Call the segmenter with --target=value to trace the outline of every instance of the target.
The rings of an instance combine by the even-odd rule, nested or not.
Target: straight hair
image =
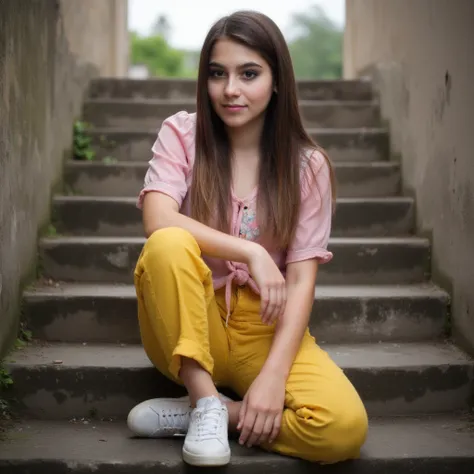
[[[328,154],[308,136],[304,128],[299,110],[295,77],[288,47],[279,27],[268,16],[252,11],[239,11],[216,22],[206,36],[200,56],[197,89],[196,149],[191,190],[191,217],[208,225],[213,218],[219,230],[228,233],[230,229],[228,210],[231,197],[232,166],[230,145],[224,124],[213,109],[208,92],[209,65],[213,47],[219,39],[229,39],[256,51],[270,66],[276,90],[273,94],[267,107],[260,145],[260,162],[258,182],[257,215],[262,235],[268,235],[277,241],[279,248],[287,248],[292,241],[298,220],[301,202],[300,176],[301,162],[307,149],[321,152],[329,166],[333,207],[335,202],[335,176]]]

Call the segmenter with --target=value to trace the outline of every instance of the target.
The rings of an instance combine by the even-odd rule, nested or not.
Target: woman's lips
[[[247,106],[237,105],[224,105],[224,108],[229,111],[232,112],[237,112],[245,109],[246,107]]]

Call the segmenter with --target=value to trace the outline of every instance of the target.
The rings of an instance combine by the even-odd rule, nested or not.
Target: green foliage
[[[308,11],[294,15],[290,32],[289,46],[297,79],[338,79],[342,77],[342,54],[343,30],[331,20],[327,16],[322,8],[315,5]],[[151,76],[158,77],[196,77],[199,51],[183,51],[173,48],[167,41],[170,33],[171,27],[165,16],[159,16],[155,22],[150,36],[141,36],[134,32],[130,32],[131,52],[131,62],[135,65],[145,65],[148,69]]]
[[[7,369],[2,365],[0,363],[0,420],[10,419],[10,411],[8,402],[2,397],[2,393],[4,393],[7,389],[13,385],[13,381],[11,376]]]
[[[27,343],[21,339],[19,338],[17,338],[14,345],[15,350],[20,350],[26,347]]]
[[[74,159],[79,160],[85,160],[90,161],[95,158],[95,152],[92,150],[91,145],[92,140],[88,133],[89,125],[86,123],[78,120],[74,122],[73,131],[73,139]]]
[[[20,326],[20,328],[18,336],[15,343],[15,349],[23,349],[26,345],[27,347],[28,343],[32,341],[32,331],[28,330],[25,323],[21,321]]]
[[[0,360],[0,421],[11,419],[11,410],[8,401],[1,396],[14,384],[11,374],[3,365]],[[28,343],[32,341],[33,336],[31,331],[27,329],[25,322],[20,322],[20,326],[18,336],[15,342],[15,350],[22,350]]]
[[[132,31],[131,36],[131,60],[134,65],[142,64],[147,66],[149,71],[152,76],[170,77],[181,77],[185,74],[184,65],[185,54],[183,52],[173,48],[169,45],[163,36],[159,34],[154,34],[151,36],[143,37]]]
[[[288,43],[294,67],[296,78],[301,79],[322,79],[329,80],[342,78],[342,55],[343,31],[329,19],[319,6],[313,6],[310,11],[293,15],[292,40]]]
[[[13,381],[10,374],[7,369],[2,366],[4,365],[0,365],[0,391],[3,391],[7,389],[12,385],[13,385]]]
[[[33,336],[32,331],[28,329],[25,322],[21,322],[20,324],[20,328],[18,338],[26,343],[28,343],[32,341]]]
[[[46,235],[49,237],[55,237],[58,235],[56,227],[52,224],[49,224],[46,231]]]

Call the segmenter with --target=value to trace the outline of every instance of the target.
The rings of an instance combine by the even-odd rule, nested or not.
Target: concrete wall
[[[453,298],[452,310],[454,336],[466,349],[474,349],[474,83],[474,0],[346,0],[346,27],[344,47],[344,73],[346,78],[353,78],[368,74],[372,75],[380,94],[383,115],[389,121],[392,139],[392,149],[402,159],[404,184],[407,192],[416,196],[418,229],[433,237],[433,274],[435,281],[451,291]]]
[[[127,0],[61,0],[61,6],[62,14],[60,19],[67,37],[71,53],[80,58],[96,65],[101,76],[127,76],[129,59],[128,36]]]
[[[73,120],[79,116],[84,92],[90,78],[99,75],[125,75],[128,67],[128,50],[122,50],[127,35],[126,0],[0,0],[0,357],[5,351],[17,333],[22,282],[35,272],[38,228],[49,219],[51,187],[60,177],[63,157],[67,156],[71,146]]]

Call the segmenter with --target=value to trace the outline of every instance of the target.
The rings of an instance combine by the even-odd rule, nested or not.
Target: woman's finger
[[[265,426],[267,416],[263,413],[258,413],[251,433],[246,445],[250,448],[251,447],[255,444],[256,444],[262,433]]]
[[[262,321],[264,321],[267,309],[269,302],[270,295],[269,294],[269,290],[268,286],[263,286],[265,287],[260,288],[260,301],[261,305],[260,312]]]
[[[273,324],[273,323],[279,316],[281,312],[282,301],[283,299],[283,295],[280,287],[277,287],[273,289],[274,299],[275,297],[275,304],[274,308],[267,321],[268,324]]]
[[[272,416],[267,416],[265,420],[265,424],[263,428],[262,432],[259,438],[255,443],[259,445],[268,441],[273,429],[274,423],[274,417]]]
[[[275,440],[280,432],[282,416],[282,412],[280,412],[274,419],[271,433],[269,437],[269,443],[272,444]]]
[[[265,324],[270,324],[272,317],[272,316],[274,312],[277,307],[277,303],[278,297],[277,291],[274,287],[270,287],[269,290],[270,298],[270,302],[267,309],[267,313],[265,318],[261,321]]]
[[[239,419],[237,427],[237,430],[241,430],[243,423],[243,421],[245,418],[247,406],[247,400],[244,396],[243,402],[242,400],[241,406],[239,412]]]
[[[255,422],[257,416],[257,412],[252,409],[251,407],[247,407],[246,413],[242,423],[241,433],[239,438],[239,442],[242,446],[247,442],[250,435],[252,433]]]
[[[283,316],[284,313],[286,308],[287,293],[286,289],[286,285],[284,282],[281,286],[280,290],[281,300],[278,314],[276,315],[275,320],[278,319]]]
[[[271,315],[273,312],[275,305],[275,291],[272,287],[268,287],[268,304],[267,304],[265,313],[262,316],[262,321],[265,325],[270,319]]]

